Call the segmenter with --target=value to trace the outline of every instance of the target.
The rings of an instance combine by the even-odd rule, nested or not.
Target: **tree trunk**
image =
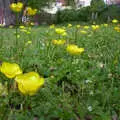
[[[10,7],[10,0],[0,0],[0,8],[3,12],[3,18],[5,22],[6,27],[7,26],[11,24],[15,24],[14,23],[15,18],[14,15],[10,9],[9,5]]]

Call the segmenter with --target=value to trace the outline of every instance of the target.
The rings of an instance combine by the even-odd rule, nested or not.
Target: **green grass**
[[[1,35],[0,36],[1,45],[0,50],[0,61],[14,62],[19,64],[25,73],[26,72],[35,71],[45,78],[45,84],[38,92],[35,96],[29,97],[27,98],[19,93],[16,89],[14,95],[5,96],[1,96],[0,101],[0,115],[1,120],[34,120],[36,117],[39,120],[88,120],[84,117],[89,117],[93,120],[111,120],[111,117],[117,115],[120,120],[120,59],[120,33],[114,30],[114,25],[110,25],[107,27],[101,26],[96,32],[91,29],[87,30],[88,33],[84,35],[79,32],[79,29],[76,33],[76,27],[74,26],[71,28],[67,29],[68,36],[62,37],[62,39],[66,39],[67,43],[75,44],[81,47],[85,48],[85,52],[78,56],[74,56],[70,55],[66,52],[66,45],[59,46],[53,45],[51,41],[58,38],[58,35],[54,31],[54,29],[50,29],[46,26],[47,27],[42,26],[37,28],[33,27],[31,34],[27,34],[19,31],[20,36],[16,45],[15,34],[15,29],[0,28]],[[4,84],[8,80],[1,72],[0,77],[0,81]],[[21,109],[20,107],[21,103],[24,107],[27,103],[29,107]],[[26,45],[28,41],[32,41],[32,44]],[[10,97],[11,99],[10,103],[7,102]],[[25,103],[25,99],[29,100]]]

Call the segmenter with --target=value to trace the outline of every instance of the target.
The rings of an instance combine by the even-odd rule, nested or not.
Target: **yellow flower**
[[[100,26],[98,25],[92,25],[92,29],[95,30],[99,29]]]
[[[26,42],[29,44],[30,44],[33,42],[31,41]]]
[[[53,23],[51,26],[50,24],[50,29],[56,28],[55,27],[55,25]]]
[[[3,62],[0,68],[0,70],[5,76],[9,78],[13,78],[18,75],[21,74],[22,74],[22,70],[20,68],[18,64],[14,63]]]
[[[29,31],[27,31],[26,34],[31,34],[31,32]]]
[[[57,34],[62,34],[66,32],[66,30],[61,28],[56,28],[55,31]]]
[[[29,24],[32,26],[36,25],[32,22]]]
[[[61,35],[63,36],[67,36],[67,33],[65,32]]]
[[[104,27],[108,27],[108,24],[104,24],[103,23]]]
[[[89,26],[84,26],[84,29],[89,29]]]
[[[118,20],[117,19],[113,19],[112,22],[113,23],[118,23]]]
[[[32,9],[31,7],[27,7],[27,15],[32,16],[33,16],[37,13],[37,9]]]
[[[79,48],[77,45],[71,44],[66,46],[68,47],[66,48],[67,52],[73,55],[80,55],[83,51],[84,53],[84,48]]]
[[[75,27],[80,28],[80,25],[78,25]]]
[[[44,78],[40,77],[38,73],[34,72],[30,72],[28,73],[22,74],[17,76],[15,79],[15,80],[18,84],[18,88],[21,93],[25,95],[34,95],[44,83]]]
[[[72,27],[72,24],[68,24],[68,27]]]
[[[66,41],[64,40],[53,40],[52,43],[56,45],[62,45],[66,43]]]
[[[19,31],[27,33],[27,30],[26,29],[22,29]]]
[[[29,46],[27,45],[32,44],[32,41],[28,40],[30,41],[26,41],[28,42],[24,45]]]
[[[17,38],[20,38],[20,36],[21,35],[17,34]]]
[[[114,30],[117,30],[115,31],[120,32],[120,28],[119,27],[115,27]]]
[[[21,12],[23,8],[23,3],[19,2],[17,3],[12,3],[10,6],[11,10],[14,12]]]
[[[80,33],[85,34],[87,34],[87,32],[83,30],[81,30]]]
[[[25,29],[25,26],[19,26],[20,29]]]

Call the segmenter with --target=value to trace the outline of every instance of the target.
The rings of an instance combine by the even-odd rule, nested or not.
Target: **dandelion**
[[[19,91],[23,94],[26,95],[31,95],[29,96],[36,94],[36,93],[39,89],[44,83],[44,78],[41,77],[41,75],[40,77],[38,73],[34,72],[30,72],[28,73],[22,74],[17,76],[15,79],[16,83],[17,81]]]
[[[9,78],[13,78],[20,74],[22,74],[22,70],[20,68],[18,64],[14,63],[3,62],[0,68],[0,70],[5,76]]]
[[[14,12],[21,12],[23,8],[23,3],[22,2],[18,2],[16,3],[12,3],[10,6],[11,10]]]
[[[67,48],[66,49],[69,54],[75,55],[79,55],[84,52],[84,48],[80,48],[76,45],[72,44],[67,45]]]
[[[117,19],[113,19],[112,22],[113,23],[118,23],[118,20]]]
[[[51,42],[55,45],[62,45],[66,43],[66,41],[64,40],[54,40]]]

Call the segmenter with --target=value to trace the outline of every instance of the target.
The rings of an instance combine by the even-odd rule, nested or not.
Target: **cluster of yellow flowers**
[[[32,9],[31,7],[27,7],[27,15],[32,16],[33,16],[37,13],[37,9]]]
[[[22,11],[23,7],[23,3],[22,2],[18,2],[16,3],[12,3],[10,6],[10,7],[13,12],[17,12],[17,13]],[[26,12],[27,10],[27,15],[32,16],[33,16],[37,13],[37,9],[32,9],[31,7],[27,7]]]
[[[12,3],[10,6],[11,10],[14,12],[21,12],[23,8],[23,3],[19,2],[17,3]]]
[[[118,32],[120,32],[120,27],[116,26],[118,27],[114,27],[114,30]]]
[[[23,32],[27,34],[31,34],[31,27],[19,26],[21,27],[19,27],[21,32]]]
[[[6,77],[11,78],[15,78],[16,83],[18,84],[18,88],[21,93],[25,95],[34,95],[38,90],[44,83],[44,78],[39,76],[39,74],[35,72],[24,73],[23,75],[23,72],[19,65],[15,63],[13,63],[3,62],[1,66],[0,65],[0,70]]]
[[[62,28],[57,28],[56,27],[55,32],[60,35],[65,36],[67,35],[66,30]]]
[[[67,43],[66,40],[62,39],[54,39],[56,40],[52,40],[52,43],[55,45],[62,45],[67,44],[66,45],[67,45],[66,50],[69,54],[74,55],[79,55],[84,52],[84,48],[80,48],[76,45],[72,44],[68,44],[65,43]],[[65,27],[61,28],[55,28],[55,27],[54,23],[53,25],[50,25],[50,29],[54,29],[55,31],[58,35],[63,35],[61,36],[67,35],[67,33]],[[79,31],[83,34],[86,34],[88,32],[84,31]],[[72,24],[68,24],[67,28],[68,27],[72,27]],[[80,25],[77,25],[76,28],[80,28]]]
[[[60,40],[53,40],[52,43],[56,45],[62,45],[66,43],[66,41],[64,40],[58,39]]]
[[[96,30],[100,28],[100,26],[98,25],[92,25],[92,29],[96,31]]]

